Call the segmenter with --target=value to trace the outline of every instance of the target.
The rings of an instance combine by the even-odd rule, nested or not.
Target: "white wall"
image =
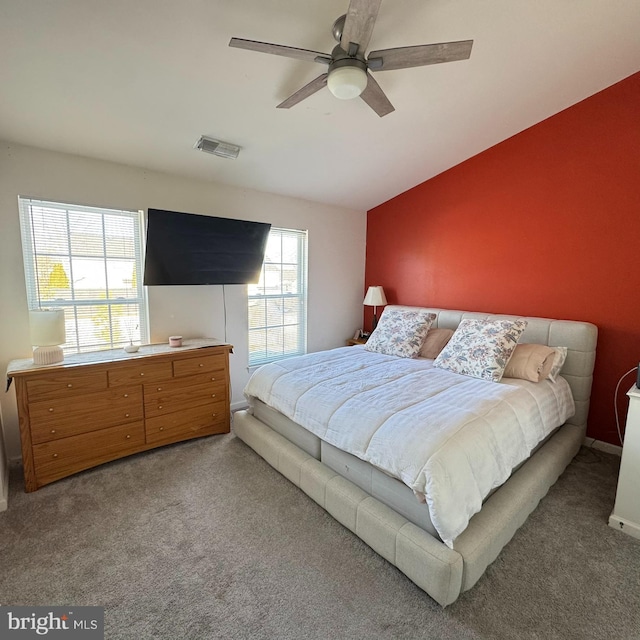
[[[357,211],[172,175],[60,153],[0,142],[0,368],[4,370],[11,359],[31,356],[17,200],[18,195],[96,206],[130,209],[156,208],[266,222],[283,228],[308,229],[308,351],[316,351],[342,345],[362,323],[365,252],[366,212]],[[235,346],[231,359],[232,403],[237,405],[243,402],[242,390],[247,379],[247,307],[245,286],[225,286],[226,322],[222,286],[154,287],[148,288],[151,340],[162,343],[170,335],[218,337],[226,340]],[[12,459],[20,455],[14,387],[7,393],[0,393],[0,405],[4,418],[7,454]],[[212,157],[211,173],[215,175],[216,163],[232,161]]]

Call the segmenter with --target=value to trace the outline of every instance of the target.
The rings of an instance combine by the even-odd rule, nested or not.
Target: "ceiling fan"
[[[350,0],[347,13],[336,20],[331,31],[338,44],[330,54],[309,50],[233,37],[228,46],[303,60],[328,65],[328,70],[301,88],[277,106],[277,108],[290,108],[321,89],[326,85],[334,96],[341,99],[350,99],[360,96],[381,118],[395,110],[393,106],[369,71],[373,72],[407,68],[467,59],[470,57],[473,40],[460,41],[385,49],[370,52],[366,59],[365,55],[382,0]]]

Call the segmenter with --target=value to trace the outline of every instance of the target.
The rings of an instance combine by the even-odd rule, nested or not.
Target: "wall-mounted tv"
[[[148,286],[167,285],[246,284],[258,282],[271,224],[154,209],[148,209],[145,262],[143,283]]]

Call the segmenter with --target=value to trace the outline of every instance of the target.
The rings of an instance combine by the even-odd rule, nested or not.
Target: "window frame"
[[[148,343],[150,338],[147,290],[141,282],[144,271],[144,243],[146,220],[145,211],[99,207],[18,195],[18,203],[27,300],[29,310],[44,308],[63,308],[65,312],[65,324],[73,323],[74,332],[67,331],[67,342],[62,346],[65,354],[69,354],[118,348],[130,342]],[[76,298],[71,267],[69,276],[71,280],[69,297],[46,300],[41,295],[37,257],[51,257],[54,252],[37,250],[38,233],[33,227],[33,207],[60,211],[66,217],[68,249],[66,253],[57,254],[61,260],[83,257],[83,253],[72,248],[72,237],[69,231],[69,217],[71,213],[90,213],[102,216],[103,240],[103,251],[101,255],[87,254],[85,258],[102,259],[107,270],[109,259],[104,232],[106,215],[126,218],[133,221],[134,236],[133,243],[136,278],[135,296],[127,297],[109,298],[109,282],[105,279],[104,298]],[[108,339],[87,341],[79,327],[78,310],[84,307],[106,307]],[[117,338],[113,310],[128,306],[137,306],[138,326],[122,339]],[[112,262],[123,259],[111,256]]]
[[[307,300],[308,288],[307,283],[308,261],[308,230],[291,229],[272,226],[269,236],[270,241],[273,234],[279,234],[281,242],[283,237],[287,236],[297,238],[297,259],[295,263],[285,262],[281,256],[280,261],[269,261],[266,252],[261,270],[259,282],[255,285],[248,285],[247,290],[248,330],[248,367],[253,368],[283,359],[305,354],[307,350]],[[265,321],[262,325],[251,327],[250,309],[252,301],[266,302],[270,300],[281,300],[283,309],[287,300],[298,300],[298,309],[302,317],[294,324],[284,322],[284,310],[282,323],[269,323],[268,315],[265,311]],[[296,280],[298,290],[294,293],[282,291],[282,274],[281,278],[281,293],[251,293],[251,287],[264,287],[265,271],[265,265],[275,265],[279,265],[281,274],[283,265],[296,265],[297,275]],[[283,335],[281,349],[278,353],[270,352],[267,343],[266,330],[288,327],[298,327],[295,349],[286,349],[287,342]],[[252,351],[251,344],[251,332],[265,331],[265,348],[261,351]],[[262,357],[256,356],[263,353]]]

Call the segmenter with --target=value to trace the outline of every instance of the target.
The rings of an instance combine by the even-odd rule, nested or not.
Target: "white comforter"
[[[475,379],[434,368],[429,359],[406,359],[369,352],[358,346],[314,353],[263,366],[250,379],[245,390],[246,398],[256,397],[329,443],[372,464],[404,482],[419,496],[426,499],[432,522],[444,543],[451,547],[455,539],[466,527],[472,515],[480,510],[484,497],[508,478],[513,468],[526,459],[534,447],[552,431],[573,415],[575,409],[569,386],[562,377],[555,383],[504,379],[499,383]]]

